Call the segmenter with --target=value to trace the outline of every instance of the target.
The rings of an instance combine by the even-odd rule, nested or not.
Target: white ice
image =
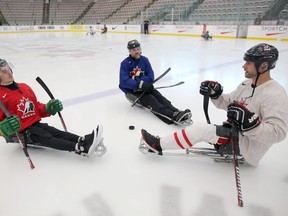
[[[210,43],[194,37],[185,37],[113,34],[90,36],[85,37],[85,33],[35,33],[31,34],[8,34],[0,35],[0,57],[14,64],[14,76],[17,82],[27,82],[35,91],[40,102],[47,102],[49,97],[35,79],[39,75],[57,98],[63,101],[64,107],[62,114],[69,131],[82,135],[90,133],[95,126],[100,123],[104,125],[104,142],[108,149],[107,153],[101,158],[89,158],[70,153],[46,149],[28,149],[36,168],[30,169],[20,146],[6,143],[1,137],[0,164],[0,216],[120,216],[217,216],[287,216],[288,206],[288,171],[287,166],[288,140],[275,144],[263,159],[258,167],[240,166],[240,173],[244,207],[237,207],[237,194],[234,177],[233,164],[216,163],[206,158],[162,157],[141,154],[138,149],[141,128],[147,129],[151,134],[164,136],[182,128],[178,126],[165,124],[149,112],[130,105],[118,88],[119,70],[120,63],[128,54],[126,47],[128,40],[136,39],[141,42],[143,54],[149,58],[157,77],[170,66],[172,71],[156,85],[160,86],[185,81],[184,85],[160,91],[176,106],[182,109],[188,108],[192,110],[194,122],[206,122],[202,107],[203,98],[199,93],[200,82],[207,79],[216,80],[223,84],[225,92],[230,92],[244,79],[243,62],[242,58],[245,51],[254,45],[263,41],[239,39],[213,39]],[[288,77],[287,72],[288,46],[287,42],[273,41],[265,41],[277,47],[281,53],[276,68],[271,71],[273,78],[277,80],[288,90]],[[226,112],[216,109],[211,103],[209,109],[210,118],[213,123],[220,124],[225,120]],[[60,118],[56,115],[42,120],[62,130]],[[135,125],[135,130],[128,130],[129,125]],[[209,145],[202,142],[201,146]]]

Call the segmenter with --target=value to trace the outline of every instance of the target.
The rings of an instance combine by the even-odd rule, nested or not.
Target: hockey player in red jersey
[[[108,29],[106,25],[104,23],[104,27],[100,29],[102,30],[101,34],[106,34]]]
[[[96,155],[97,148],[102,144],[102,137],[103,129],[102,125],[98,125],[91,133],[82,137],[68,132],[59,130],[45,123],[40,122],[42,118],[51,116],[62,110],[63,106],[60,100],[56,99],[52,99],[46,105],[38,101],[34,92],[27,84],[21,83],[16,83],[14,80],[13,73],[10,67],[6,61],[0,58],[0,99],[10,114],[10,117],[6,117],[5,113],[0,109],[0,134],[5,138],[7,142],[12,141],[16,132],[19,132],[24,139],[26,143],[37,144],[41,146],[64,151],[73,151],[78,154],[84,155],[90,157]]]

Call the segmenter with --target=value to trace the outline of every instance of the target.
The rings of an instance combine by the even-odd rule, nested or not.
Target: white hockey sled
[[[233,157],[231,148],[231,144],[225,144],[221,145],[214,145],[214,148],[195,147],[189,148],[191,149],[179,150],[164,150],[158,153],[158,155],[163,156],[169,156],[200,157],[204,157],[209,158],[214,160],[214,162],[220,162],[233,163]],[[149,148],[145,142],[141,136],[141,138],[139,147],[139,151],[144,154],[157,155],[154,151]],[[243,156],[238,154],[237,159],[239,163],[243,164],[245,160]]]

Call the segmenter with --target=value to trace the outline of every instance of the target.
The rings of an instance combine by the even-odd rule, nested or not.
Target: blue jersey
[[[142,56],[138,59],[137,60],[129,56],[121,62],[120,71],[119,83],[119,87],[125,94],[130,91],[137,91],[139,83],[142,79],[145,83],[146,82],[152,83],[154,80],[154,72],[149,61],[147,57],[143,56]]]

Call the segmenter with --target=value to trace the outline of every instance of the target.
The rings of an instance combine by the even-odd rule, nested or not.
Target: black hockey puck
[[[129,126],[129,130],[134,130],[135,128],[135,126],[131,125]]]

